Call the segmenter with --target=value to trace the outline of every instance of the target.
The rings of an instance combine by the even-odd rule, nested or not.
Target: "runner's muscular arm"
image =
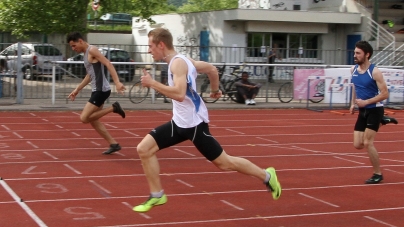
[[[90,78],[89,74],[87,74],[79,85],[69,94],[68,98],[69,98],[73,101],[74,101],[76,96],[83,88],[89,84],[91,79]]]
[[[207,74],[208,77],[211,85],[211,90],[210,97],[213,98],[219,98],[222,96],[222,92],[219,88],[219,77],[217,69],[215,66],[209,63],[202,61],[196,61],[190,58],[188,58],[193,64],[195,67],[198,73],[203,73]]]
[[[187,85],[187,81],[188,67],[185,61],[180,58],[175,58],[171,64],[171,71],[173,74],[173,80],[174,86],[168,86],[157,81],[153,79],[149,73],[143,68],[143,76],[141,77],[142,85],[146,87],[150,87],[156,90],[166,96],[174,100],[181,102],[184,100],[186,93]]]
[[[354,114],[355,107],[356,101],[355,102],[356,98],[356,96],[355,87],[353,83],[352,88],[352,95],[351,100],[350,113],[353,114]],[[352,66],[350,72],[351,70],[351,75],[353,74],[354,66]]]

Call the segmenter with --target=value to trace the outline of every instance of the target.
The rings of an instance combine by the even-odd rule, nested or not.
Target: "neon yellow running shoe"
[[[278,200],[280,198],[282,189],[279,181],[278,181],[275,169],[272,167],[270,167],[265,170],[271,175],[269,182],[266,185],[268,189],[268,190],[272,192],[272,195],[274,200]]]
[[[145,202],[139,205],[134,207],[133,210],[133,211],[140,212],[145,212],[149,211],[152,207],[159,205],[162,205],[166,203],[167,201],[167,197],[164,193],[163,196],[159,198],[154,198],[150,196],[148,200]]]

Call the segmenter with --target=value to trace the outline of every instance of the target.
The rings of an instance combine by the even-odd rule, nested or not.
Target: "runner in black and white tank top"
[[[111,89],[109,83],[105,75],[103,65],[99,61],[95,63],[90,63],[88,60],[88,56],[89,50],[94,46],[90,45],[89,46],[84,55],[84,65],[87,71],[87,74],[89,74],[91,81],[92,91],[100,91],[104,92],[112,90]]]

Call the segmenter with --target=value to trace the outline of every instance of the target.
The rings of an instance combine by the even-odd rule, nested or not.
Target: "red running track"
[[[263,184],[254,178],[233,172],[222,172],[201,156],[189,141],[158,152],[163,185],[168,197],[167,204],[155,208],[144,214],[133,212],[132,207],[145,201],[148,196],[148,188],[136,150],[137,143],[154,127],[169,120],[172,111],[128,111],[126,120],[114,115],[108,115],[101,120],[123,147],[121,151],[108,156],[100,154],[109,146],[90,126],[79,122],[79,112],[0,112],[0,210],[1,226],[208,226],[371,226],[404,226],[404,179],[403,132],[401,124],[383,126],[377,136],[375,144],[379,152],[385,179],[380,185],[364,185],[364,180],[371,176],[372,172],[366,152],[352,147],[353,127],[356,116],[335,114],[328,112],[316,112],[300,110],[210,110],[211,132],[229,154],[246,158],[263,168],[275,166],[284,191],[279,201],[274,201]],[[404,112],[398,111],[394,115],[400,122],[404,122]]]

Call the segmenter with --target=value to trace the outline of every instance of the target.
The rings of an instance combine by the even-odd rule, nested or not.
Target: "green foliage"
[[[24,37],[30,32],[39,32],[44,34],[59,33],[66,33],[73,30],[85,31],[85,17],[88,0],[50,1],[52,0],[2,0],[0,7],[0,27],[6,31],[10,31],[13,34],[19,37]]]
[[[233,9],[238,8],[238,0],[188,0],[188,2],[178,9],[179,14],[180,13],[197,12],[204,11],[220,10],[229,9]]]

